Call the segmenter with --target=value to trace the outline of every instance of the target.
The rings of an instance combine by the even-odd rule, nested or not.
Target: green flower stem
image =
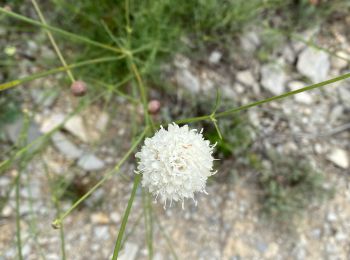
[[[153,258],[153,210],[152,208],[150,194],[144,189],[142,189],[142,199],[144,215],[145,227],[146,235],[145,233],[146,242],[148,250],[148,259],[152,260]]]
[[[105,174],[105,176],[86,193],[80,198],[66,211],[58,218],[53,221],[52,225],[55,229],[60,227],[63,220],[81,203],[110,178],[111,178],[114,173],[118,172],[121,166],[128,158],[145,136],[148,129],[147,126],[139,137],[134,143],[123,157],[113,169]]]
[[[80,103],[80,104],[78,108],[71,113],[64,119],[62,123],[58,125],[49,132],[37,138],[30,143],[26,145],[22,148],[14,153],[10,158],[0,162],[0,175],[9,167],[13,164],[14,161],[24,154],[35,145],[40,144],[38,143],[43,142],[46,140],[54,133],[59,129],[72,117],[80,112],[88,106],[99,100],[103,95],[104,93],[99,94],[90,101],[85,103],[86,104]]]
[[[46,30],[48,37],[55,51],[61,62],[64,67],[67,67],[67,64],[60,50],[57,45],[55,40],[53,36],[49,30]],[[47,25],[47,23],[41,11],[39,6],[36,1],[37,0],[32,0],[32,4],[33,4],[36,11],[42,23],[42,24]],[[69,68],[66,72],[72,83],[75,81],[73,74]]]
[[[218,118],[231,115],[231,114],[244,110],[257,106],[273,101],[279,100],[300,93],[314,89],[334,83],[345,79],[350,78],[350,73],[349,73],[318,83],[314,84],[292,91],[276,96],[272,97],[245,105],[222,112],[218,113],[215,114],[215,118]],[[212,115],[204,115],[206,116],[202,116],[184,119],[174,121],[178,124],[190,123],[199,121],[208,120],[212,120]]]
[[[52,32],[54,32],[62,35],[65,36],[70,39],[74,39],[94,46],[119,53],[127,54],[129,52],[128,51],[104,44],[76,34],[48,25],[34,20],[16,13],[9,11],[4,8],[0,7],[0,13],[3,13],[9,16],[30,24],[44,28]]]
[[[89,60],[73,64],[67,66],[63,66],[46,71],[37,73],[26,77],[1,84],[0,85],[0,91],[2,91],[19,85],[28,82],[53,74],[66,71],[70,69],[81,67],[94,64],[119,60],[125,57],[124,55],[119,55],[121,56],[113,57],[106,57],[94,59]]]
[[[125,211],[119,231],[118,235],[113,254],[112,260],[116,260],[120,251],[122,242],[122,240],[126,227],[127,221],[128,223],[128,218],[130,213],[131,207],[135,198],[137,188],[141,180],[141,174],[136,174],[134,181],[133,188],[128,202],[127,207]]]
[[[146,89],[138,69],[132,59],[130,62],[131,69],[133,72],[137,81],[138,87],[139,85],[139,90],[141,97],[141,99],[143,106],[145,118],[145,122],[147,126],[151,126],[149,130],[154,131],[155,127],[152,119],[149,114],[148,109],[148,105]]]
[[[21,219],[20,212],[20,182],[21,170],[19,170],[16,177],[16,187],[15,191],[16,203],[16,239],[18,254],[18,259],[21,260],[23,259],[22,249],[21,236],[21,228],[20,217]]]

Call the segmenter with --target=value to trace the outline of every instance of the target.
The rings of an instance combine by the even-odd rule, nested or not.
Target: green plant
[[[67,53],[57,61],[57,68],[42,71],[23,78],[15,78],[0,84],[0,91],[7,90],[42,77],[46,77],[55,73],[66,72],[96,83],[87,96],[82,99],[77,109],[64,120],[67,120],[81,109],[83,105],[87,106],[104,96],[106,92],[110,95],[121,95],[129,99],[134,107],[131,123],[132,133],[129,149],[115,166],[108,170],[95,185],[74,197],[75,201],[71,207],[62,212],[58,203],[62,194],[52,187],[53,199],[58,214],[52,225],[62,231],[64,220],[94,192],[120,171],[121,165],[126,162],[146,136],[152,135],[161,123],[165,126],[168,122],[155,121],[149,114],[147,108],[149,96],[148,92],[152,85],[149,80],[160,64],[160,59],[167,58],[173,53],[179,51],[179,38],[183,35],[194,38],[194,42],[211,39],[216,40],[220,32],[237,28],[242,29],[246,22],[258,17],[255,4],[266,3],[278,5],[282,1],[228,1],[223,4],[219,1],[200,1],[199,5],[189,1],[176,2],[169,0],[128,2],[97,1],[82,1],[72,4],[67,1],[54,1],[60,9],[52,14],[52,18],[46,24],[42,18],[38,21],[1,8],[0,13],[32,25],[44,28],[49,36],[51,33]],[[280,95],[257,101],[238,107],[225,108],[221,110],[217,101],[215,108],[190,118],[186,116],[175,121],[180,124],[191,124],[205,121],[213,127],[209,134],[210,138],[218,140],[220,152],[227,156],[249,146],[250,140],[246,135],[246,129],[238,127],[241,123],[236,113],[270,102],[280,100],[305,91],[309,91],[350,77],[350,73]],[[285,182],[267,172],[261,180],[261,184],[267,187],[266,194],[270,200],[269,205],[275,205],[278,200],[287,205],[285,193],[295,189],[290,195],[305,193],[318,190],[320,182],[313,175],[305,174],[308,170],[303,166],[294,172],[293,168],[288,168],[283,164],[281,165],[293,172],[290,176],[284,171]],[[140,181],[141,175],[137,175],[134,180],[132,191],[120,226],[114,250],[113,259],[117,258],[122,245],[129,217]],[[148,199],[144,199],[146,235],[147,245],[152,256],[153,213]],[[21,174],[16,176],[16,206],[18,258],[22,258],[21,244],[20,205],[19,197]],[[28,144],[14,152],[12,156],[0,163],[0,170],[7,169],[26,154],[32,144]],[[135,111],[142,106],[144,119],[141,123]],[[40,138],[45,139],[62,127],[63,123]],[[289,205],[296,206],[305,205],[298,195],[295,201]],[[64,235],[61,231],[62,258],[65,258]],[[80,54],[65,61],[71,50]],[[72,46],[71,43],[62,43],[62,38],[80,43]],[[219,11],[217,16],[212,15],[214,11]],[[48,175],[51,183],[56,181]],[[223,120],[233,116],[233,120]],[[60,27],[51,26],[53,22]],[[57,45],[52,40],[51,45]],[[251,160],[256,161],[252,156]]]
[[[286,156],[274,154],[270,154],[271,166],[262,166],[259,183],[262,193],[261,202],[263,211],[276,219],[282,221],[291,220],[293,216],[299,215],[314,202],[320,202],[332,196],[332,189],[326,189],[324,175],[312,167],[307,160],[298,155]]]

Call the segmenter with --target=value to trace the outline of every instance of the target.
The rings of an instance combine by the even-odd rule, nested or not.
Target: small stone
[[[6,218],[6,217],[10,217],[11,216],[13,212],[12,208],[8,205],[4,206],[4,207],[2,211],[2,216]]]
[[[110,219],[114,222],[117,223],[121,220],[121,216],[120,214],[116,212],[112,212],[110,215]]]
[[[4,28],[6,27],[0,26],[0,36],[5,36],[7,32],[8,31]]]
[[[336,69],[341,70],[345,69],[348,65],[348,61],[350,58],[350,56],[344,52],[340,51],[339,51],[335,54],[338,56],[331,56],[331,61],[332,67]]]
[[[342,232],[338,232],[335,237],[335,238],[338,242],[345,241],[349,238],[348,237],[347,234],[346,234]]]
[[[332,162],[339,167],[345,169],[349,168],[349,161],[347,151],[343,150],[345,149],[337,148],[333,148],[327,156],[327,159]]]
[[[266,243],[262,241],[258,241],[256,244],[256,248],[260,253],[264,253],[266,252],[268,248],[268,244],[266,244]]]
[[[270,92],[275,95],[279,95],[283,93],[285,90],[285,84],[287,77],[283,69],[279,66],[272,64],[267,64],[262,66],[261,71],[261,83],[264,88]]]
[[[222,57],[222,53],[218,51],[214,50],[216,51],[214,51],[210,54],[209,59],[208,58],[209,63],[214,64],[220,63],[219,62]]]
[[[25,258],[27,258],[31,251],[31,246],[29,244],[25,244],[22,248],[22,253]]]
[[[311,104],[313,101],[312,97],[309,93],[305,92],[302,92],[295,95],[294,94],[294,99],[299,103],[307,104]],[[306,86],[304,82],[298,81],[293,81],[288,84],[289,88],[293,91],[297,90]]]
[[[321,229],[317,228],[312,230],[311,229],[310,236],[315,239],[319,239],[320,238],[322,233]]]
[[[47,108],[51,107],[57,98],[57,92],[51,90],[50,88],[50,92],[48,92],[34,88],[30,90],[30,93],[35,104],[42,106],[46,108]]]
[[[333,222],[334,222],[338,219],[337,216],[334,212],[328,212],[327,215],[326,219],[328,220],[326,221]]]
[[[94,227],[93,231],[94,235],[94,239],[99,240],[108,240],[110,236],[108,228],[108,226],[98,226]]]
[[[96,207],[96,205],[97,205],[101,204],[103,200],[106,196],[105,191],[103,189],[99,189],[92,193],[91,195],[86,201],[86,205],[91,208]]]
[[[77,165],[85,171],[93,171],[100,170],[105,167],[105,165],[104,161],[103,161],[94,155],[92,154],[85,154],[79,158]]]
[[[99,115],[99,116],[96,123],[96,129],[101,133],[105,131],[107,127],[109,120],[109,115],[106,113],[105,112],[101,112]]]
[[[241,83],[247,86],[252,86],[257,83],[254,77],[252,72],[249,70],[243,70],[245,71],[241,71],[237,72],[236,77],[237,80]]]
[[[178,70],[176,74],[176,79],[179,85],[183,87],[192,93],[199,93],[200,89],[200,82],[199,80],[191,71],[187,70]]]
[[[82,117],[81,117],[77,115],[72,117],[64,124],[64,129],[71,133],[73,135],[77,137],[82,141],[84,142],[88,142],[89,140],[85,127]]]
[[[21,117],[18,119],[13,123],[9,124],[5,126],[5,132],[8,138],[12,143],[16,144],[19,140],[22,133],[25,129],[23,128],[26,127],[24,123],[24,119]],[[33,122],[29,122],[29,125],[25,133],[23,133],[26,137],[24,141],[27,145],[31,143],[41,136],[41,134],[39,130],[39,126],[35,123]],[[33,151],[40,147],[41,144],[42,143],[38,142],[36,143],[30,147],[30,150]]]
[[[163,260],[164,259],[162,255],[160,253],[156,253],[153,258],[153,260]]]
[[[70,141],[69,140],[65,135],[59,132],[55,132],[51,137],[53,144],[58,151],[59,151],[66,157],[73,160],[78,158],[82,155],[83,151],[78,148],[75,144]]]
[[[182,55],[178,54],[175,57],[174,61],[174,65],[178,68],[181,69],[185,69],[185,70],[189,68],[191,63],[190,59]]]
[[[293,64],[296,58],[295,54],[293,50],[290,46],[286,45],[288,46],[284,47],[283,52],[282,54],[284,59],[290,64]]]
[[[32,41],[33,40],[28,40],[27,43],[27,47],[25,51],[25,53],[29,56],[34,57],[36,56],[39,49],[39,48],[36,42]]]
[[[43,133],[47,133],[51,131],[59,125],[63,123],[65,118],[65,117],[63,114],[59,113],[55,114],[53,114],[47,118],[43,120],[42,125],[41,123],[40,131]]]
[[[119,256],[118,259],[123,260],[135,260],[137,255],[138,251],[139,248],[137,244],[132,243],[128,242],[126,242],[123,250],[121,251]]]
[[[323,81],[327,79],[330,67],[329,55],[323,51],[317,50],[310,47],[305,48],[299,56],[297,64],[298,72],[307,77],[314,83],[318,83]]]
[[[242,49],[249,53],[254,52],[255,52],[260,44],[260,39],[258,35],[255,31],[251,31],[246,33],[241,37],[240,42]]]
[[[104,225],[109,223],[110,222],[109,218],[106,214],[102,213],[95,213],[91,215],[91,221],[93,224],[97,224]]]

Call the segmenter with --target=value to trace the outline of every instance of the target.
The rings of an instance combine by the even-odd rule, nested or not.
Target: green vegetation
[[[4,124],[14,121],[19,112],[19,102],[14,98],[16,86],[57,73],[72,70],[75,78],[83,80],[89,84],[87,96],[81,98],[78,107],[74,113],[79,113],[81,108],[106,98],[110,111],[120,105],[111,98],[122,96],[133,104],[133,113],[130,117],[131,132],[129,148],[116,165],[88,185],[81,185],[78,180],[68,182],[64,177],[56,179],[48,174],[49,184],[56,213],[56,219],[53,223],[54,228],[61,228],[63,223],[66,217],[82,205],[87,198],[120,170],[122,164],[127,161],[144,139],[155,131],[158,123],[171,120],[181,123],[197,124],[206,128],[205,136],[212,142],[217,142],[217,157],[224,159],[235,157],[247,157],[253,166],[257,164],[257,155],[247,152],[253,142],[249,124],[244,114],[236,113],[250,108],[291,96],[295,94],[324,86],[350,77],[350,73],[297,90],[263,100],[259,100],[240,107],[225,104],[214,109],[208,103],[215,99],[215,95],[208,101],[197,100],[193,102],[188,98],[184,102],[193,105],[185,106],[184,111],[170,111],[167,119],[161,117],[154,121],[147,111],[149,93],[153,90],[165,90],[168,100],[174,96],[171,83],[162,81],[159,77],[161,66],[169,62],[175,53],[184,53],[195,60],[202,61],[213,47],[217,47],[225,52],[233,53],[239,49],[232,43],[251,26],[271,25],[287,32],[303,29],[310,25],[309,20],[317,21],[346,10],[350,6],[348,0],[324,1],[314,6],[307,0],[229,0],[225,1],[213,0],[187,1],[162,0],[114,1],[110,0],[92,1],[73,1],[54,0],[40,5],[48,25],[43,24],[37,17],[27,17],[23,11],[21,1],[5,1],[12,6],[15,13],[1,7],[0,18],[7,25],[14,23],[14,33],[24,31],[23,41],[28,37],[27,32],[42,29],[44,33],[51,32],[68,65],[57,59],[40,67],[40,72],[18,79],[15,72],[5,76],[5,82],[0,82],[0,91],[7,89],[6,92],[0,92],[0,132]],[[264,211],[273,216],[284,218],[307,207],[313,200],[318,201],[329,197],[330,192],[324,189],[322,175],[313,170],[308,163],[298,158],[282,158],[271,156],[272,167],[262,168],[259,184],[263,193],[262,200]],[[141,176],[137,175],[116,241],[113,258],[117,258],[125,237],[128,220]],[[22,258],[20,202],[21,176],[19,172],[10,190],[16,187],[16,209],[18,258]],[[153,210],[148,198],[144,199],[144,208],[147,246],[151,256],[153,248]],[[30,144],[16,148],[10,156],[0,163],[1,174],[7,170],[30,153]],[[269,60],[268,52],[277,42],[268,36],[269,46],[258,53],[262,60]],[[59,203],[62,198],[75,201],[71,207],[62,211]],[[64,234],[61,230],[62,259],[65,257]],[[41,138],[46,140],[62,126],[62,124]],[[143,106],[144,121],[139,120],[138,109]],[[13,69],[13,64],[18,60],[12,60],[6,70]],[[276,13],[283,21],[273,21]],[[64,84],[71,85],[67,79]],[[34,61],[41,65],[43,61]],[[7,66],[5,61],[0,66]]]
[[[261,174],[259,180],[259,184],[262,191],[261,201],[263,210],[268,216],[280,221],[290,221],[296,216],[302,214],[304,209],[308,208],[312,203],[321,202],[332,196],[332,190],[325,188],[325,182],[324,175],[312,167],[307,160],[301,157],[301,155],[284,156],[275,154],[270,154],[269,158],[271,163],[269,166],[262,166]]]

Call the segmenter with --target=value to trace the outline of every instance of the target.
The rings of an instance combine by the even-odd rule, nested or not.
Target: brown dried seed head
[[[151,100],[148,104],[148,110],[150,114],[155,114],[159,112],[161,105],[159,101],[157,100]]]
[[[87,91],[87,87],[85,82],[81,81],[78,80],[78,81],[73,82],[71,86],[71,91],[74,96],[81,96],[85,95]]]

